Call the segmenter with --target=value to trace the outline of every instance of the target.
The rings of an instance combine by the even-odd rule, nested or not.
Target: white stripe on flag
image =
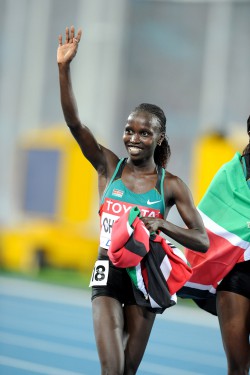
[[[171,264],[167,255],[165,255],[162,262],[160,266],[160,268],[163,274],[166,281],[167,281],[171,272],[172,268]]]
[[[175,293],[171,296],[171,300],[175,302],[176,304],[177,302],[177,294]]]
[[[152,308],[161,308],[161,306],[157,304],[155,300],[149,295],[149,297],[150,303]]]
[[[148,297],[148,293],[145,286],[143,278],[141,271],[141,267],[140,263],[134,268],[136,269],[137,285],[138,289],[143,293],[145,298],[147,299]]]
[[[215,294],[216,293],[216,289],[211,285],[206,285],[192,282],[188,281],[185,284],[185,288],[186,286],[188,287],[200,290],[207,290],[211,293]]]
[[[127,231],[129,235],[129,238],[131,236],[134,231],[134,228],[131,227],[128,221],[126,223]]]
[[[244,260],[246,261],[250,260],[250,245],[248,248],[244,253]]]
[[[185,256],[181,250],[177,248],[176,248],[174,249],[173,250],[174,254],[180,258],[187,264],[187,260]]]
[[[167,245],[171,247],[174,254],[183,260],[186,264],[188,263],[186,258],[182,250],[181,250],[174,245],[170,242],[167,240],[164,241],[168,244]]]
[[[238,236],[233,233],[227,231],[227,230],[216,223],[205,214],[198,208],[199,213],[202,217],[205,227],[210,231],[219,236],[229,241],[232,245],[240,247],[245,250],[247,250],[250,246],[250,242],[246,241],[242,239]]]

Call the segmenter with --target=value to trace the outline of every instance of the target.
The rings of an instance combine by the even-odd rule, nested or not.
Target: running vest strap
[[[147,192],[141,194],[135,193],[127,188],[122,181],[121,176],[127,161],[127,159],[121,159],[118,163],[114,173],[107,187],[106,188],[102,197],[99,213],[101,222],[100,243],[101,247],[108,249],[110,241],[113,223],[121,216],[125,213],[129,211],[131,207],[137,206],[140,210],[142,216],[156,217],[163,218],[165,211],[164,186],[165,169],[158,167],[157,170],[157,175],[158,175],[155,187]]]

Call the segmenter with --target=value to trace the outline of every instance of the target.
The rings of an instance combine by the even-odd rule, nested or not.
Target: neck
[[[132,171],[139,171],[143,173],[147,172],[148,173],[156,173],[156,165],[153,159],[147,160],[131,160],[131,158],[128,158],[127,163],[127,164]]]

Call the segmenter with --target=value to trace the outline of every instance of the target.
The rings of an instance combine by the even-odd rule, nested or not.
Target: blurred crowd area
[[[197,204],[218,167],[231,158],[236,150],[241,151],[247,142],[246,131],[246,120],[250,113],[249,101],[250,93],[249,46],[250,24],[250,2],[246,0],[225,1],[87,0],[0,0],[0,22],[2,26],[2,37],[0,43],[0,229],[0,266],[25,271],[48,265],[89,271],[95,258],[98,241],[98,200],[95,174],[88,163],[84,160],[64,124],[60,103],[56,54],[59,34],[64,34],[66,25],[83,29],[83,36],[79,46],[78,55],[72,66],[72,77],[81,118],[93,131],[101,143],[111,148],[122,157],[126,151],[122,146],[122,132],[128,115],[135,106],[143,102],[157,104],[165,111],[167,118],[167,133],[172,152],[168,169],[183,179],[190,188]],[[178,217],[174,210],[170,214],[171,220],[178,222]]]

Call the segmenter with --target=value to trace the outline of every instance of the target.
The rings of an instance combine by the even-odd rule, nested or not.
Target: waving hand
[[[69,30],[68,26],[66,29],[65,37],[65,41],[63,44],[63,39],[61,34],[58,38],[59,44],[57,51],[57,61],[59,64],[62,63],[70,63],[75,56],[77,52],[78,47],[78,43],[79,43],[81,39],[82,31],[83,30],[79,29],[76,36],[75,35],[75,29],[72,25]]]

